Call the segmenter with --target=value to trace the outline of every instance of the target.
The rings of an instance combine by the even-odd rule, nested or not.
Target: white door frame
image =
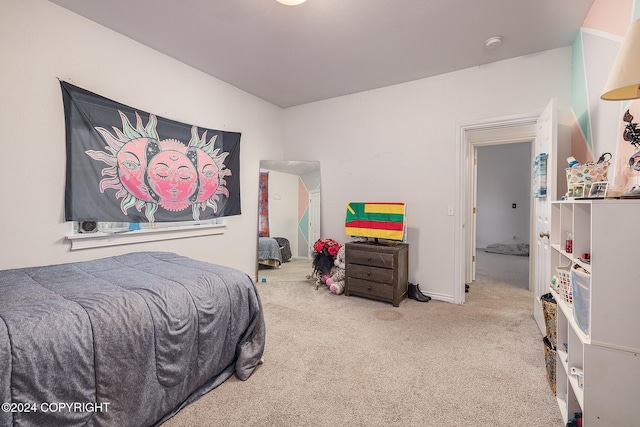
[[[471,257],[476,230],[473,215],[473,202],[475,195],[474,155],[477,146],[534,141],[536,134],[536,125],[539,115],[540,114],[508,116],[460,123],[457,126],[457,176],[456,188],[458,203],[458,209],[454,218],[455,230],[454,260],[457,267],[454,276],[455,282],[454,303],[463,304],[465,300],[465,284],[471,282],[474,277],[474,270]],[[530,242],[533,234],[533,222],[530,220]],[[530,271],[535,261],[530,256]],[[529,286],[530,290],[532,285],[530,280]]]

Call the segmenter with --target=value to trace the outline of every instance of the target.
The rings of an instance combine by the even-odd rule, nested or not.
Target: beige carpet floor
[[[313,270],[311,259],[293,259],[289,261],[282,263],[279,268],[275,268],[267,266],[260,266],[258,273],[258,281],[304,281],[311,275]]]
[[[162,427],[195,426],[437,426],[563,426],[560,413],[546,378],[542,339],[533,317],[533,293],[501,278],[499,261],[494,268],[485,260],[463,306],[433,300],[427,303],[404,299],[397,309],[388,304],[357,297],[335,296],[325,286],[316,290],[311,280],[276,281],[271,278],[257,284],[263,303],[267,328],[267,343],[263,363],[245,383],[233,377],[167,421]],[[501,264],[511,265],[522,260],[509,258]],[[492,274],[482,276],[484,269]]]

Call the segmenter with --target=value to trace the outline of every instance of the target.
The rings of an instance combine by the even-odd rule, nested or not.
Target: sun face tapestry
[[[200,128],[163,118],[113,101],[65,82],[61,82],[65,115],[67,163],[65,197],[65,220],[70,221],[146,222],[191,221],[241,214],[239,175],[240,133]]]

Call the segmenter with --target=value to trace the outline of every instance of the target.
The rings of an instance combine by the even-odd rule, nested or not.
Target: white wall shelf
[[[183,238],[213,235],[224,234],[226,228],[226,224],[213,224],[209,225],[194,225],[152,229],[144,229],[109,233],[105,232],[83,233],[75,233],[65,236],[71,243],[71,250],[75,250],[131,244]]]
[[[640,219],[640,200],[576,200],[553,202],[550,233],[551,257],[551,274],[555,275],[557,267],[577,264],[589,273],[588,298],[583,306],[588,308],[588,329],[584,330],[576,319],[577,302],[575,290],[573,304],[569,305],[555,289],[551,289],[557,305],[556,396],[564,421],[577,412],[582,412],[584,427],[604,426],[608,427],[640,425],[640,407],[637,400],[640,395],[640,335],[637,331],[640,320],[640,270],[637,265],[640,245],[633,228]],[[566,252],[565,241],[568,231],[573,237],[573,252]],[[583,388],[579,385],[578,377],[572,374],[572,367],[584,371]],[[582,253],[590,253],[592,260],[588,263],[580,260]]]

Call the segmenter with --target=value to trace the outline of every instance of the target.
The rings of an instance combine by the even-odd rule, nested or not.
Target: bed
[[[280,245],[276,239],[269,237],[259,237],[258,257],[258,261],[260,265],[273,267],[278,268],[282,265],[282,257],[280,247]]]
[[[147,426],[160,424],[185,406],[219,385],[234,374],[241,380],[247,380],[260,362],[265,345],[265,327],[261,302],[252,280],[241,271],[164,252],[138,252],[93,261],[0,271],[0,402],[11,404],[0,412],[0,425],[41,426]]]

